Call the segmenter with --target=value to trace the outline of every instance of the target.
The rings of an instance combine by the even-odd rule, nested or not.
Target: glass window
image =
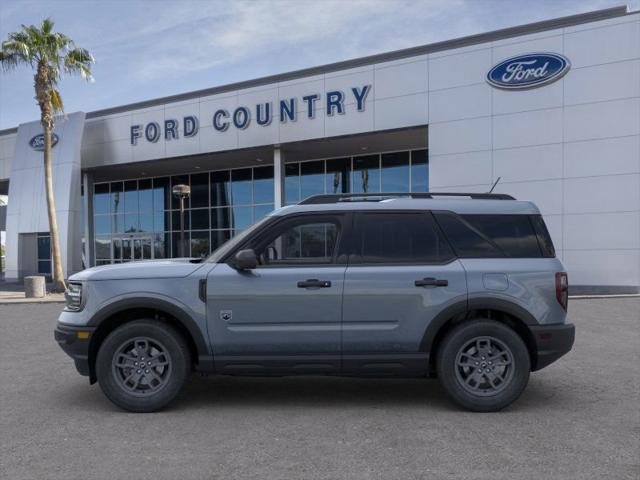
[[[162,211],[171,208],[171,200],[170,183],[168,177],[164,177],[160,178],[153,178],[153,205],[154,211]]]
[[[253,175],[253,182],[254,192],[253,203],[257,204],[266,203],[274,203],[274,170],[273,166],[264,166],[266,167],[254,168]]]
[[[154,223],[154,215],[150,212],[146,213],[140,213],[139,218],[139,227],[140,231],[145,232],[153,232],[154,230],[153,221]]]
[[[178,209],[172,212],[172,231],[181,231],[181,213]],[[189,222],[190,216],[188,210],[185,210],[184,215],[184,230],[190,230]]]
[[[93,209],[95,214],[110,214],[110,201],[109,186],[108,182],[103,184],[98,184],[94,185]]]
[[[49,260],[39,260],[38,263],[38,273],[43,274],[51,274],[51,261]]]
[[[324,179],[325,175],[324,166],[324,161],[314,161],[312,162],[304,162],[300,164],[300,169],[301,173],[300,180],[301,200],[309,197],[313,195],[324,194]]]
[[[245,169],[231,170],[232,190],[232,201],[233,205],[250,205],[253,203],[252,196],[252,169],[249,168]]]
[[[123,197],[123,182],[111,182],[111,214],[119,214],[124,212]]]
[[[96,235],[110,234],[111,230],[111,215],[94,215],[94,230]]]
[[[153,244],[154,252],[154,258],[159,259],[168,257],[168,247],[170,242],[169,239],[169,234],[162,233],[154,235],[154,246]]]
[[[208,173],[203,173],[199,174],[191,174],[191,208],[205,207],[209,207],[209,177]]]
[[[122,233],[126,230],[124,226],[125,222],[124,214],[120,214],[118,215],[112,215],[112,220],[111,224],[113,233]]]
[[[113,258],[116,260],[122,260],[124,254],[123,250],[122,239],[118,238],[114,238],[112,241],[113,247]],[[127,257],[130,257],[131,251],[127,252]]]
[[[356,250],[356,259],[363,263],[443,263],[452,259],[453,254],[449,246],[438,230],[431,215],[424,213],[370,213],[358,215],[359,228],[355,229],[359,232]]]
[[[38,259],[43,260],[51,259],[51,249],[50,234],[37,234],[37,249]]]
[[[272,240],[267,241],[267,245],[259,248],[256,252],[260,259],[261,264],[270,265],[331,263],[335,254],[339,229],[338,221],[319,221],[315,219],[309,219],[304,223],[297,222],[289,227],[284,227],[284,231],[280,230]]]
[[[355,193],[375,193],[380,192],[380,160],[379,155],[368,155],[370,156],[354,157],[353,160],[352,191]]]
[[[124,215],[124,233],[131,233],[136,232],[140,230],[139,217],[138,213],[128,213]]]
[[[300,163],[285,164],[285,204],[297,204],[300,200],[300,177],[299,175]]]
[[[425,192],[429,191],[429,173],[428,154],[428,150],[417,150],[411,152],[411,192]]]
[[[170,225],[169,212],[158,212],[154,214],[154,232],[162,232],[170,229]]]
[[[528,215],[463,215],[462,218],[496,244],[504,253],[507,257],[522,258],[536,258],[541,256],[541,253],[537,237]]]
[[[175,187],[174,186],[183,184],[185,185],[189,185],[189,175],[179,175],[177,176],[171,176],[171,188]],[[173,209],[180,209],[180,199],[172,195],[170,191],[171,197],[171,204]],[[184,208],[190,208],[190,199],[189,197],[184,200]]]
[[[191,232],[191,236],[190,240],[191,244],[191,257],[200,258],[204,257],[209,255],[209,231],[204,231],[202,232]]]
[[[215,208],[211,209],[211,228],[216,229],[229,229],[232,227],[231,222],[231,215],[229,207],[225,207],[221,208]]]
[[[180,232],[174,232],[171,236],[171,249],[173,258],[183,257],[187,257],[189,254],[189,232],[185,232],[184,239],[184,252],[181,256],[180,249]]]
[[[544,257],[551,258],[555,258],[555,249],[552,240],[548,231],[545,223],[541,215],[531,215],[530,218],[535,230],[537,235],[540,248]]]
[[[350,184],[349,180],[351,167],[351,158],[342,158],[340,159],[332,159],[326,161],[325,192],[328,193],[348,193],[350,190]]]
[[[211,206],[214,207],[231,205],[230,171],[221,171],[219,172],[211,172],[210,176],[211,186]]]
[[[208,207],[203,209],[195,209],[191,210],[191,229],[196,230],[209,230],[209,221],[210,213]]]
[[[124,211],[127,213],[138,212],[139,210],[138,192],[137,187],[137,181],[133,180],[124,182]]]
[[[381,162],[382,192],[409,192],[409,152],[397,152],[395,153],[387,153],[381,155]]]
[[[212,251],[218,248],[226,242],[231,238],[231,230],[213,230],[211,233],[211,249]]]
[[[95,253],[96,259],[111,259],[111,241],[110,237],[95,237]]]
[[[451,243],[458,256],[464,258],[500,258],[505,255],[481,233],[462,220],[458,215],[451,213],[434,213],[438,223]]]
[[[252,207],[234,206],[232,208],[233,222],[233,226],[235,230],[242,230],[248,227],[253,223],[252,212]]]
[[[258,205],[254,207],[253,212],[253,221],[254,223],[261,219],[274,210],[274,205],[272,204],[269,204],[265,205]]]
[[[152,179],[143,179],[138,181],[138,187],[139,209],[142,212],[151,212],[153,209],[153,198]]]

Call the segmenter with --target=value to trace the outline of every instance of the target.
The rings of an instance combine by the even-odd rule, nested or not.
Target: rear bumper
[[[533,334],[536,346],[536,352],[537,352],[535,364],[531,370],[534,371],[542,369],[555,361],[570,351],[574,343],[575,335],[575,326],[572,324],[561,324],[557,325],[551,325],[531,326],[530,328]]]
[[[95,329],[90,327],[78,327],[58,323],[54,331],[54,337],[64,352],[68,354],[74,361],[76,368],[81,375],[90,376],[89,359],[89,346],[91,337]],[[86,334],[79,335],[80,332],[86,332]]]

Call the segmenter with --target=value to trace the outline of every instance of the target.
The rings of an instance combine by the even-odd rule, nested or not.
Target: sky
[[[19,29],[21,24],[39,23],[47,15],[55,21],[57,30],[73,38],[77,45],[90,50],[96,59],[93,71],[95,82],[88,83],[78,77],[65,78],[60,86],[66,112],[91,111],[290,71],[459,37],[542,20],[625,4],[623,0],[269,0],[243,1],[202,0],[192,1],[163,0],[147,1],[125,0],[51,0],[47,1],[1,0],[0,5],[0,40],[6,40],[8,33]],[[33,97],[33,74],[29,68],[24,67],[12,72],[0,72],[0,129],[15,127],[21,123],[39,119],[39,113]],[[640,0],[630,0],[630,9],[640,9]]]

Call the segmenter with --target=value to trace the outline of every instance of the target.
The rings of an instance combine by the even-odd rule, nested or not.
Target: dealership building
[[[56,124],[54,142],[54,187],[65,274],[69,275],[89,266],[178,256],[180,251],[180,214],[178,200],[171,196],[172,186],[185,183],[192,188],[185,214],[186,254],[201,257],[274,209],[319,193],[434,192],[486,192],[500,179],[493,191],[536,202],[545,218],[559,256],[566,266],[572,285],[582,290],[637,293],[640,285],[640,14],[617,7],[312,68],[98,111],[70,113]],[[35,121],[0,132],[0,195],[8,195],[7,207],[0,207],[0,229],[6,231],[6,279],[52,271],[44,185],[41,126]]]

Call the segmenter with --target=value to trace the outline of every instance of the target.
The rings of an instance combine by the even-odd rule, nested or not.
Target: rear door
[[[423,372],[427,367],[427,353],[421,350],[421,343],[430,321],[441,311],[457,302],[466,302],[467,289],[464,269],[436,224],[430,212],[416,211],[360,212],[354,215],[353,241],[349,248],[351,253],[345,277],[343,308],[343,331],[342,336],[343,370],[347,373],[396,373]]]

